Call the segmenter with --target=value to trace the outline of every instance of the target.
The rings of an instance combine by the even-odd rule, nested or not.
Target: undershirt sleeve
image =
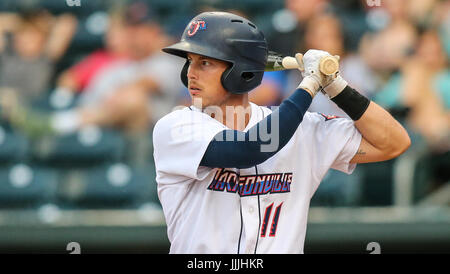
[[[296,131],[312,101],[311,95],[306,91],[302,89],[297,89],[290,97],[283,101],[279,108],[266,117],[246,132],[234,130],[224,130],[216,134],[213,140],[210,142],[202,159],[199,165],[214,168],[248,168],[260,164],[270,158],[284,147],[292,137]]]

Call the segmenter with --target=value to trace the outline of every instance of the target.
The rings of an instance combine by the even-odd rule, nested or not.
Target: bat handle
[[[284,57],[282,61],[282,66],[286,69],[299,69],[303,71],[304,69],[302,60],[299,64],[299,62],[297,62],[296,58],[288,56],[286,57]],[[303,56],[301,53],[297,53],[296,55],[301,61]]]
[[[336,56],[329,56],[323,57],[320,61],[319,65],[319,69],[323,74],[328,75],[332,75],[336,73],[339,69],[339,56],[335,55]],[[282,59],[282,64],[285,69],[297,69],[304,70],[303,64],[300,65],[294,57],[286,57]],[[296,56],[298,59],[302,59],[303,55],[297,52]]]

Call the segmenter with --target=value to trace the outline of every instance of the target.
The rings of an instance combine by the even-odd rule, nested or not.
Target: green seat
[[[351,175],[332,169],[329,170],[323,179],[311,200],[310,205],[313,206],[326,206],[330,207],[347,206],[358,206],[361,201],[361,190],[362,184],[361,179],[363,175],[362,170],[359,165]]]
[[[152,166],[138,169],[121,162],[114,162],[101,165],[91,168],[73,170],[69,170],[65,172],[63,183],[65,185],[61,188],[60,197],[60,201],[64,204],[72,207],[93,208],[115,208],[132,207],[150,201],[157,201],[155,177],[155,172]]]
[[[18,163],[0,167],[0,207],[4,208],[13,207],[33,207],[40,204],[52,202],[56,196],[58,178],[58,174],[55,170],[43,167],[38,167],[22,163]]]
[[[95,163],[110,161],[118,161],[124,156],[125,150],[125,140],[120,132],[96,127],[87,127],[73,134],[60,137],[46,137],[36,141],[33,145],[32,154],[34,159],[40,161],[51,164],[68,166],[77,165],[91,165]]]
[[[388,206],[393,204],[393,175],[394,163],[397,159],[393,159],[388,161],[364,164],[358,165],[363,169],[362,188],[362,200],[361,202],[363,206]]]
[[[28,150],[28,142],[26,138],[22,135],[18,133],[12,131],[0,126],[0,163],[5,163],[19,161],[25,158],[27,154]]]

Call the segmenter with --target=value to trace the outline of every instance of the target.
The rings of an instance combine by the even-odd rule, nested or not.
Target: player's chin
[[[205,107],[207,104],[207,100],[204,100],[206,99],[201,96],[203,95],[197,94],[191,94],[191,103],[196,106],[198,106]]]
[[[190,94],[190,96],[193,104],[194,102],[194,101],[198,103],[200,103],[200,101],[203,105],[204,98],[201,98],[203,97],[199,94]]]

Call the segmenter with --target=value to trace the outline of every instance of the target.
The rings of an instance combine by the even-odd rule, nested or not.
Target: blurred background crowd
[[[188,21],[202,11],[219,10],[237,13],[250,19],[264,32],[271,50],[290,55],[310,49],[321,49],[341,57],[341,73],[351,86],[385,108],[408,129],[413,144],[405,156],[387,162],[359,165],[352,176],[330,170],[312,200],[312,207],[417,205],[435,193],[449,187],[450,173],[450,0],[243,0],[239,1],[201,0],[96,1],[2,0],[0,7],[0,208],[28,208],[51,203],[63,208],[131,208],[150,202],[158,205],[152,149],[152,128],[156,121],[176,106],[189,104],[189,94],[178,77],[184,61],[162,53],[161,48],[179,39]],[[264,106],[276,106],[296,88],[301,79],[299,71],[266,72],[262,85],[250,92],[250,100]],[[314,100],[309,110],[329,115],[347,116],[320,93]],[[448,205],[450,197],[446,196],[434,202]]]

